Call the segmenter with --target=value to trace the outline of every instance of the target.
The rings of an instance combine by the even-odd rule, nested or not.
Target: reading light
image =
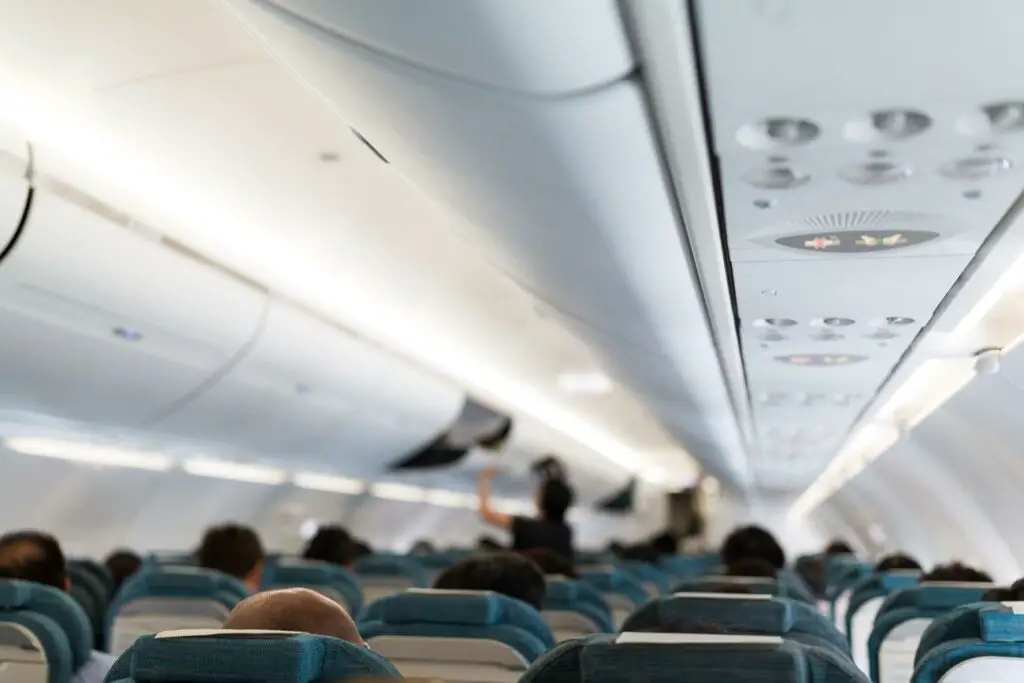
[[[159,454],[114,447],[42,438],[26,437],[12,437],[4,439],[4,444],[8,449],[23,454],[102,466],[131,468],[155,471],[165,471],[170,469],[175,462],[172,458]]]
[[[292,478],[292,483],[296,486],[306,489],[339,493],[347,495],[357,495],[363,493],[366,489],[366,484],[362,481],[337,476],[312,473],[295,473]]]
[[[243,482],[273,485],[284,483],[287,479],[287,474],[282,470],[261,466],[200,458],[187,460],[183,464],[184,471],[195,476],[224,479]]]

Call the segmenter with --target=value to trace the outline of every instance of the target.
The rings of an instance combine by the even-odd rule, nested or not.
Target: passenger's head
[[[408,553],[413,556],[429,556],[436,553],[436,548],[432,543],[426,540],[420,540],[415,543]]]
[[[992,577],[988,574],[959,562],[955,562],[937,566],[929,572],[921,576],[919,582],[955,582],[988,583],[992,581]]]
[[[1004,601],[1024,601],[1024,579],[1019,579],[1006,589],[1005,597],[1000,599]]]
[[[262,575],[264,560],[264,551],[260,540],[254,529],[236,524],[227,524],[211,528],[207,531],[196,554],[199,566],[223,572],[241,580],[254,592],[258,590]]]
[[[455,590],[493,591],[522,601],[540,610],[543,604],[546,593],[546,584],[543,572],[534,562],[518,553],[505,551],[473,556],[463,560],[444,571],[437,579],[434,587],[438,589]]]
[[[358,548],[349,533],[340,526],[321,526],[307,544],[301,556],[305,559],[326,562],[338,565],[349,569],[353,568],[358,557]]]
[[[40,583],[66,591],[70,586],[67,574],[65,557],[59,544],[53,536],[37,531],[28,530],[10,533],[0,537],[0,579],[14,579]]]
[[[747,559],[726,566],[724,574],[728,576],[777,579],[778,571],[774,566],[763,560],[757,559]]]
[[[533,548],[520,553],[536,564],[546,576],[551,576],[555,575],[564,576],[568,578],[579,578],[579,574],[571,562],[560,554],[548,548]]]
[[[919,562],[908,555],[900,553],[891,554],[881,559],[875,566],[875,571],[894,571],[903,570],[907,571],[912,570],[921,570],[922,568]]]
[[[765,561],[777,569],[782,569],[785,565],[785,555],[783,550],[771,533],[759,526],[747,526],[736,529],[726,538],[721,550],[722,560],[725,565],[729,566],[734,565],[743,560],[754,559]]]
[[[825,551],[825,555],[829,556],[842,555],[851,555],[855,554],[853,548],[846,542],[839,540],[834,540],[828,544]]]
[[[650,543],[651,547],[661,556],[669,556],[676,555],[678,551],[678,538],[670,532],[664,532],[654,537]]]
[[[141,567],[142,563],[142,559],[138,554],[126,549],[121,549],[113,552],[106,558],[105,563],[113,578],[115,592],[119,589],[121,585]]]
[[[477,542],[477,550],[484,552],[490,552],[506,550],[506,548],[496,540],[493,537],[485,535],[480,537]]]
[[[1010,601],[1014,600],[1012,589],[1005,587],[994,587],[984,592],[980,598],[980,602],[997,602]]]
[[[365,645],[353,620],[343,607],[336,602],[314,591],[304,588],[289,588],[262,592],[249,597],[237,604],[224,625],[224,629],[243,630],[269,630],[294,631],[333,637],[361,645]]]
[[[535,500],[540,516],[544,519],[555,522],[564,522],[567,511],[573,503],[574,495],[572,488],[562,479],[547,479],[540,484],[535,495]]]

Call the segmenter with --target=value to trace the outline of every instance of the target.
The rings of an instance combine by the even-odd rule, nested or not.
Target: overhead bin
[[[255,336],[265,303],[265,293],[130,230],[120,217],[86,206],[75,197],[36,187],[28,220],[16,243],[0,264],[0,412],[7,421],[31,421],[45,417],[115,426],[139,425],[198,389],[232,359]],[[4,198],[18,198],[13,190]]]
[[[458,416],[451,426],[430,443],[397,461],[389,467],[394,471],[432,469],[442,468],[453,465],[468,455],[471,449],[478,446],[491,450],[499,448],[509,436],[513,428],[513,422],[509,417],[491,409],[467,396]]]
[[[634,69],[634,61],[617,3],[613,0],[515,0],[416,0],[345,0],[255,0],[259,4],[321,33],[326,39],[351,41],[385,55],[449,76],[491,88],[550,95],[589,89],[622,78]]]
[[[718,362],[704,321],[703,302],[695,286],[640,84],[629,78],[562,98],[538,98],[480,88],[323,32],[249,0],[230,3],[275,55],[337,108],[342,116],[399,172],[493,238],[480,237],[481,251],[526,289],[547,303],[602,355],[643,401],[656,391],[665,405],[700,404],[684,387],[702,386],[702,393],[724,393]],[[654,376],[678,375],[664,397]],[[626,357],[646,359],[623,368],[615,360]],[[686,432],[673,434],[686,442]],[[659,373],[648,371],[655,362]]]
[[[27,207],[30,189],[27,174],[30,163],[28,144],[19,136],[0,124],[0,257],[7,251],[15,237]]]
[[[457,417],[463,398],[459,389],[289,304],[272,299],[261,334],[245,357],[201,394],[164,417],[154,427],[163,433],[209,443],[250,456],[287,456],[299,467],[321,467],[357,477],[382,470],[397,457],[433,440]]]

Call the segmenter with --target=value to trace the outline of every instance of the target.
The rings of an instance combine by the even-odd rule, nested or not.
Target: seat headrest
[[[689,683],[717,683],[730,680],[753,680],[750,672],[756,672],[757,680],[791,683],[859,683],[864,680],[853,665],[837,653],[818,648],[810,648],[775,637],[667,634],[655,633],[624,633],[617,635],[602,635],[564,643],[542,658],[520,679],[520,683],[615,683],[639,679],[651,683],[677,683],[684,678]]]
[[[987,642],[1024,642],[1024,614],[1019,613],[1008,607],[1003,606],[999,609],[978,612],[980,624],[980,640]]]
[[[26,581],[12,580],[0,580],[0,612],[24,612],[33,613],[47,618],[56,624],[64,633],[70,646],[74,669],[78,669],[89,659],[94,641],[93,630],[89,619],[80,605],[66,593],[53,587]]]
[[[880,619],[887,614],[898,609],[917,608],[924,610],[944,610],[980,600],[981,596],[993,586],[986,583],[922,583],[900,589],[890,594],[879,609],[876,619]]]
[[[722,597],[700,594],[694,595],[680,594],[657,599],[647,604],[628,618],[622,627],[622,631],[637,631],[670,627],[674,624],[692,622],[713,624],[730,631],[750,634],[783,635],[791,628],[793,620],[792,603],[765,596],[728,594]]]
[[[302,633],[216,630],[212,631],[168,632],[141,637],[117,660],[106,680],[126,679],[167,683],[222,683],[226,681],[245,681],[249,683],[310,683],[314,681],[341,680],[356,677],[401,678],[396,669],[385,659],[363,646],[333,638]]]
[[[570,603],[575,602],[580,600],[580,591],[581,582],[570,579],[548,577],[547,584],[546,602]]]
[[[233,604],[247,597],[250,592],[243,582],[222,572],[194,567],[164,567],[150,566],[142,569],[129,578],[119,591],[113,608],[142,597],[159,597],[208,598]]]
[[[504,595],[492,592],[421,589],[411,589],[377,601],[376,615],[382,622],[390,624],[455,624],[473,626],[491,626],[506,624],[517,626],[533,633],[547,631],[546,624],[537,612],[527,604]]]
[[[425,568],[420,562],[413,558],[393,555],[375,555],[360,557],[356,562],[355,569],[356,573],[374,576],[398,576],[410,578],[421,584],[427,584],[427,573]]]
[[[33,593],[32,588],[32,584],[26,582],[11,580],[0,581],[0,610],[11,611],[24,608],[31,599]]]
[[[638,579],[628,573],[612,568],[611,569],[591,570],[581,572],[581,579],[603,592],[610,593],[618,593],[626,596],[637,605],[643,604],[647,598],[646,592]]]

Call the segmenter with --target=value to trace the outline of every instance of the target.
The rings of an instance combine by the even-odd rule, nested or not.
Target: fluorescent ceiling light
[[[408,502],[426,502],[427,490],[421,487],[411,485],[395,483],[378,483],[372,485],[370,489],[370,494],[377,498]]]
[[[477,505],[477,496],[473,494],[444,490],[428,490],[426,493],[425,501],[430,504],[438,506],[456,508],[475,508]]]
[[[183,462],[183,468],[187,473],[197,476],[225,479],[244,482],[272,485],[284,483],[287,479],[287,474],[282,470],[260,466],[223,461],[203,459],[193,459]]]
[[[102,466],[131,468],[155,471],[166,471],[174,465],[174,459],[163,455],[114,447],[42,438],[24,437],[14,437],[3,440],[6,447],[21,454],[52,458]]]
[[[610,393],[613,389],[612,381],[608,376],[600,372],[594,371],[582,373],[566,373],[559,375],[558,380],[559,388],[567,393],[584,394],[592,394],[597,395]]]
[[[527,500],[503,498],[493,499],[494,507],[501,512],[512,515],[527,515],[534,513],[534,504]]]
[[[292,479],[293,484],[301,488],[338,493],[349,495],[357,495],[366,491],[366,485],[363,481],[336,476],[313,473],[295,473]]]

